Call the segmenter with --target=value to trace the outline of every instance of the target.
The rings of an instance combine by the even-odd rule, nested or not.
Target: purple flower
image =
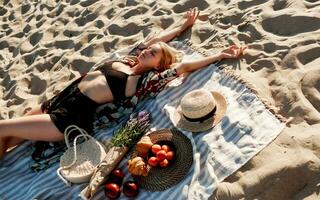
[[[140,111],[138,114],[138,118],[142,118],[149,114],[147,111],[143,110],[144,111]]]
[[[150,120],[148,115],[147,115],[142,118],[140,118],[138,119],[139,123],[144,123],[149,121]]]

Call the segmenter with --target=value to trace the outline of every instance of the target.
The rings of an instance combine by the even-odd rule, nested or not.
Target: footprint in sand
[[[304,65],[305,65],[317,59],[318,57],[319,59],[320,53],[320,47],[314,47],[316,48],[312,48],[306,51],[300,52],[297,56],[298,60]]]
[[[54,44],[54,46],[58,47],[56,48],[65,49],[70,49],[74,48],[75,45],[73,41],[71,40],[57,40]]]
[[[130,10],[123,15],[123,18],[126,19],[130,18],[130,17],[143,14],[147,12],[148,10],[147,8],[143,7],[140,7]]]
[[[284,9],[289,7],[295,3],[295,0],[275,0],[273,5],[272,7],[274,11],[276,11]]]
[[[13,105],[19,105],[23,103],[28,98],[22,98],[18,95],[21,93],[18,87],[17,86],[16,84],[14,87],[10,88],[10,89],[6,94],[3,99],[6,100],[7,100],[7,107],[9,107]]]
[[[7,9],[3,8],[5,7],[0,7],[0,16],[2,16],[6,14],[7,13]]]
[[[97,2],[98,1],[100,0],[84,0],[82,1],[81,1],[80,5],[84,7],[87,7]]]
[[[238,3],[238,7],[240,10],[244,10],[251,7],[266,3],[269,0],[253,0],[251,1],[241,1]]]
[[[302,33],[308,32],[312,32],[318,30],[320,27],[320,18],[315,17],[301,16],[284,15],[280,15],[280,16],[273,17],[265,19],[262,22],[262,26],[264,30],[278,36],[293,36]]]
[[[320,5],[320,1],[318,0],[304,0],[304,3],[306,7],[310,9],[311,8],[313,8]]]
[[[312,70],[308,72],[307,72],[301,81],[301,88],[304,95],[318,112],[320,112],[320,70]]]
[[[87,57],[91,57],[93,55],[94,49],[93,45],[89,45],[89,46],[80,51],[80,54]]]
[[[42,57],[46,55],[47,51],[46,49],[38,49],[38,50],[28,54],[24,55],[23,58],[25,62],[28,66],[33,64],[37,57],[40,56]]]
[[[36,71],[41,73],[42,72],[46,70],[51,71],[51,70],[55,63],[54,63],[51,61],[43,61],[45,62],[40,62],[34,65],[33,67],[35,70]],[[31,67],[30,70],[33,70]],[[46,57],[48,57],[47,55]]]
[[[29,39],[31,44],[34,46],[38,44],[38,42],[42,39],[43,35],[43,33],[39,32],[35,32],[37,33],[32,34]]]
[[[43,15],[37,15],[36,18],[37,22],[38,21],[43,18]]]
[[[114,10],[114,8],[112,8],[108,10],[104,15],[106,15],[108,19],[112,19],[115,15],[116,14]]]
[[[174,23],[174,20],[170,17],[166,18],[161,18],[160,20],[161,24],[161,28],[164,29],[166,29]]]
[[[168,15],[172,14],[172,11],[171,11],[167,9],[161,8],[157,10],[153,13],[153,16],[157,16]]]
[[[8,48],[11,53],[12,53],[12,57],[15,58],[19,53],[19,49],[13,46],[11,46]]]
[[[144,26],[140,26],[135,23],[131,22],[132,23],[127,24],[122,27],[116,24],[113,24],[108,27],[109,33],[113,35],[129,36],[134,35],[138,33],[146,27]]]
[[[12,35],[12,37],[22,38],[26,35],[25,34],[24,32],[19,32],[17,33]]]
[[[9,43],[5,41],[1,41],[3,42],[0,42],[0,50],[4,49],[9,47]]]
[[[271,61],[273,60],[265,59],[259,59],[255,61],[251,64],[250,68],[254,70],[254,71],[258,71],[262,69],[268,69],[268,72],[275,71],[275,64]]]
[[[95,20],[98,16],[96,13],[92,13],[88,10],[87,10],[83,12],[81,16],[75,19],[75,23],[79,26],[83,26],[87,24],[87,23]]]
[[[70,5],[74,5],[79,3],[81,1],[79,0],[72,0],[70,3]]]
[[[2,27],[2,29],[6,29],[10,27],[9,26],[8,24],[3,24]]]
[[[103,28],[105,24],[104,23],[102,20],[98,20],[95,22],[95,26],[100,29]]]
[[[47,85],[47,81],[45,80],[43,80],[37,76],[32,76],[31,80],[28,86],[29,89],[30,87],[30,93],[34,95],[39,95],[45,92],[46,90]]]
[[[21,6],[21,14],[24,15],[25,14],[30,10],[31,6],[30,4],[25,4]]]
[[[45,20],[41,20],[43,21],[38,21],[40,22],[36,23],[36,27],[38,28],[42,26],[43,24],[44,22],[45,24]]]
[[[66,30],[63,32],[63,36],[64,35],[67,37],[74,37],[79,35],[82,33],[80,31]]]
[[[13,11],[8,17],[9,21],[14,21],[16,18],[15,13]]]
[[[262,38],[262,35],[257,28],[257,27],[252,24],[244,23],[246,24],[240,25],[238,27],[238,31],[242,33],[243,34],[239,34],[238,37],[240,41],[244,41],[246,43],[250,43],[254,41],[259,40]]]
[[[77,59],[73,60],[70,64],[71,68],[72,69],[79,72],[81,74],[88,72],[93,66],[96,63],[92,62],[87,62],[83,60]]]
[[[3,79],[1,83],[2,86],[4,87],[5,91],[9,91],[12,88],[17,84],[17,81],[12,79],[10,76],[11,75],[6,75]],[[7,96],[3,96],[4,101],[5,100],[8,100],[8,97]]]
[[[25,33],[28,33],[31,29],[31,27],[28,23],[23,29],[24,34]]]
[[[103,42],[103,45],[105,52],[110,52],[113,48],[119,41],[119,39],[117,38],[113,40],[109,42],[110,41]]]
[[[29,16],[28,19],[27,17],[25,21],[28,23],[30,23],[30,22],[34,17],[34,15]]]
[[[179,3],[178,3],[173,7],[173,11],[176,13],[181,13],[186,11],[190,8],[198,7],[199,10],[203,10],[207,9],[210,5],[206,2],[208,1],[203,0],[199,0],[195,1],[196,0],[187,0],[187,1]]]

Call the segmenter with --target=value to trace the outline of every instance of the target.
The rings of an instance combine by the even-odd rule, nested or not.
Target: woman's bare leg
[[[0,139],[4,137],[16,137],[24,139],[32,140],[51,141],[60,141],[64,139],[64,135],[58,130],[51,120],[49,114],[41,114],[39,115],[24,116],[18,118],[3,120],[0,121]],[[0,152],[0,158],[2,153],[3,154],[6,152],[1,148],[2,152]]]
[[[42,106],[37,106],[35,107],[34,107],[23,116],[33,115],[42,114],[46,114],[42,112],[41,107]]]
[[[12,137],[8,136],[10,137],[3,138],[4,144],[5,145],[4,148],[5,148],[7,152],[11,150],[15,147],[20,144],[24,141],[26,140],[21,138],[16,137]],[[44,114],[42,111],[40,106],[38,106],[33,108],[24,115],[25,116],[33,115]]]
[[[2,158],[6,151],[5,145],[6,146],[5,142],[6,141],[0,138],[0,160]]]

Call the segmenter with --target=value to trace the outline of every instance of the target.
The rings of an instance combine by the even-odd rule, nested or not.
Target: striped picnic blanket
[[[178,104],[183,95],[192,90],[204,87],[208,89],[217,91],[224,95],[228,105],[226,115],[219,124],[210,130],[199,134],[194,134],[190,132],[182,131],[193,143],[194,162],[186,178],[177,185],[162,192],[151,192],[141,189],[137,199],[208,199],[216,188],[217,184],[242,166],[251,158],[273,140],[281,131],[284,127],[284,120],[273,112],[272,108],[267,105],[245,81],[233,74],[228,70],[221,69],[218,65],[213,64],[187,76],[183,79],[179,78],[171,82],[169,87],[162,91],[156,98],[139,105],[138,110],[145,109],[152,113],[152,129],[173,128],[170,118],[172,111]],[[80,199],[79,193],[87,184],[81,184],[68,187],[60,180],[56,174],[58,163],[45,171],[35,172],[31,171],[29,164],[33,162],[30,155],[32,142],[28,141],[9,153],[0,164],[0,199],[8,200],[39,199]],[[184,51],[186,60],[197,58],[204,56],[191,47],[188,42],[171,42],[172,46]],[[94,136],[101,141],[108,141],[119,126],[110,129],[98,131]],[[127,157],[120,162],[118,167],[126,173],[125,180],[132,179],[127,171]],[[103,189],[101,186],[93,200],[105,199]],[[120,199],[127,199],[122,193]]]

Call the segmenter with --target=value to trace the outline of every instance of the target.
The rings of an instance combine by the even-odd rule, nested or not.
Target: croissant
[[[145,135],[146,136],[143,136],[137,144],[136,147],[136,149],[138,153],[138,155],[145,156],[146,156],[149,150],[153,144],[149,136]]]
[[[128,170],[132,175],[141,176],[147,176],[148,174],[150,169],[147,166],[142,157],[141,157],[138,156],[128,161]]]

